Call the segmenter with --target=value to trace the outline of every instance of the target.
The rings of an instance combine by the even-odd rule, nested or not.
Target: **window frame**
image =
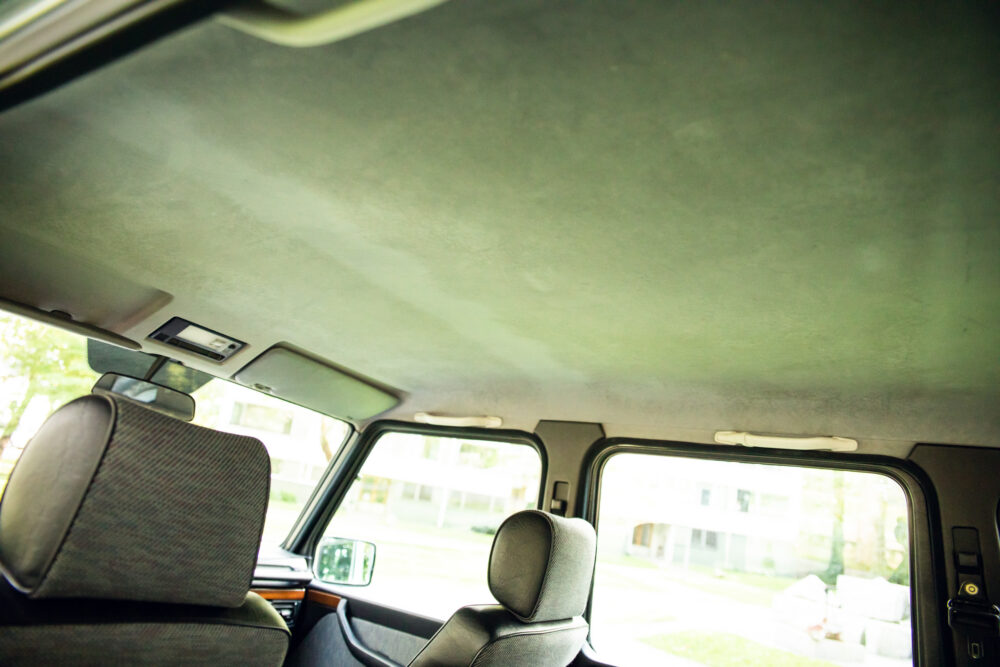
[[[540,439],[523,431],[503,429],[464,428],[432,426],[399,421],[385,420],[373,423],[361,432],[354,442],[348,442],[340,456],[335,457],[323,480],[317,486],[306,507],[310,512],[294,528],[285,548],[289,551],[305,557],[310,562],[316,546],[330,522],[344,500],[354,479],[358,476],[368,457],[383,435],[399,433],[506,443],[529,446],[538,454],[540,461],[540,477],[536,509],[542,509],[548,464],[545,448]]]
[[[951,631],[943,611],[948,595],[944,563],[943,542],[936,496],[933,485],[923,469],[908,460],[876,455],[768,449],[614,437],[602,439],[593,444],[583,460],[576,513],[590,522],[599,533],[599,513],[602,478],[605,466],[616,455],[631,453],[742,463],[749,463],[874,473],[884,475],[899,484],[905,496],[908,513],[911,623],[913,665],[924,667],[951,664]],[[593,579],[584,617],[590,622],[592,612],[594,584]],[[588,628],[588,644],[592,646]]]
[[[293,555],[304,555],[297,547],[305,536],[309,535],[308,531],[313,524],[313,519],[321,506],[326,489],[333,481],[342,463],[349,454],[359,438],[359,432],[353,424],[347,422],[349,430],[343,441],[324,471],[320,479],[314,486],[303,508],[284,541],[279,545],[282,550]],[[309,550],[309,561],[311,567],[311,557],[315,549],[315,543]]]

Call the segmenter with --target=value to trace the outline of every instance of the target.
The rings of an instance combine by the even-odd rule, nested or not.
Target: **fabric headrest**
[[[489,563],[488,583],[491,593],[507,610],[526,623],[567,619],[584,613],[590,590],[595,560],[596,536],[592,525],[581,519],[567,519],[537,510],[526,510],[512,515],[501,524],[495,536]]]
[[[255,566],[269,494],[270,461],[261,441],[195,426],[113,397],[92,395],[72,401],[52,414],[24,450],[12,473],[0,505],[0,568],[14,587],[34,598],[95,598],[237,607],[245,600]]]

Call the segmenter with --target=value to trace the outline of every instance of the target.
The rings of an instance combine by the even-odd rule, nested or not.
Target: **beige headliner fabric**
[[[299,50],[268,45],[208,21],[0,117],[0,248],[36,242],[73,265],[112,268],[136,286],[165,291],[174,301],[121,332],[140,338],[174,314],[249,342],[250,347],[221,368],[192,360],[194,366],[228,376],[265,348],[284,340],[407,393],[394,415],[409,419],[415,411],[500,415],[511,427],[531,429],[540,418],[605,422],[610,433],[687,434],[704,441],[716,429],[849,436],[867,442],[1000,444],[1000,203],[996,187],[1000,174],[1000,36],[995,8],[984,5],[888,6],[842,3],[730,6],[683,3],[453,2],[406,21],[327,47]],[[71,303],[94,301],[90,284],[38,278],[14,256],[10,270],[29,277],[11,291],[43,289]],[[95,284],[98,295],[114,300],[113,289]]]

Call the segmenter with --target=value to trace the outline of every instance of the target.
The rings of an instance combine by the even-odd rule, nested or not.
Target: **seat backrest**
[[[213,664],[228,663],[281,665],[290,635],[280,616],[264,601],[249,591],[268,502],[270,462],[262,443],[253,438],[222,433],[180,421],[115,397],[91,395],[72,401],[55,412],[32,439],[13,470],[0,504],[0,568],[8,585],[0,589],[0,664]]]
[[[575,658],[586,640],[588,625],[582,617],[588,600],[595,561],[596,537],[592,525],[581,519],[567,519],[536,510],[514,513],[498,528],[490,556],[488,578],[490,591],[500,604],[462,607],[448,620],[410,664],[414,667],[427,667],[523,665],[565,667]]]

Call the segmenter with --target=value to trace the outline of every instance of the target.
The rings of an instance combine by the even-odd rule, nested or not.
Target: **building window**
[[[644,523],[636,526],[633,531],[633,537],[632,544],[635,546],[641,546],[648,547],[651,542],[652,524],[648,523]]]
[[[718,545],[718,533],[714,531],[707,531],[705,534],[705,547],[712,549],[716,549]]]
[[[710,506],[711,502],[711,490],[708,488],[701,489],[700,504],[703,506]]]
[[[737,491],[737,502],[740,512],[749,512],[749,509],[752,497],[752,492],[741,489]]]

